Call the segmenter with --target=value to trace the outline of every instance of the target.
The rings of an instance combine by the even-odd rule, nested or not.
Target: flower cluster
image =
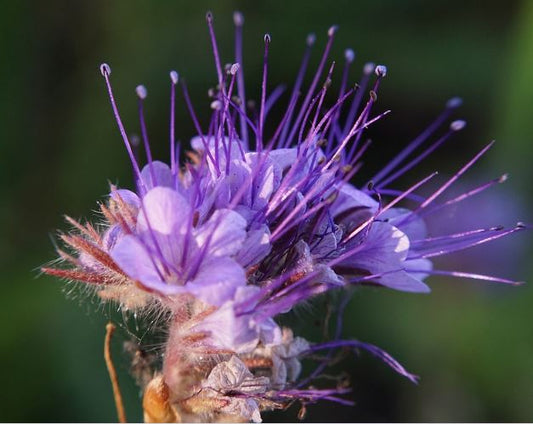
[[[141,131],[147,162],[142,168],[119,115],[110,80],[111,68],[105,63],[101,67],[116,119],[134,170],[136,189],[130,190],[111,187],[108,202],[100,207],[105,219],[102,228],[70,221],[78,230],[62,238],[76,253],[58,252],[71,267],[43,269],[46,273],[92,285],[101,299],[117,302],[124,311],[157,311],[167,333],[161,369],[154,370],[143,391],[146,421],[260,421],[263,410],[281,408],[296,400],[304,404],[324,399],[347,403],[341,396],[349,390],[342,384],[323,390],[310,385],[324,370],[337,347],[367,350],[413,382],[417,379],[377,346],[353,340],[340,340],[340,328],[331,342],[313,344],[277,324],[276,317],[320,294],[366,283],[408,292],[429,293],[425,278],[436,273],[515,284],[502,278],[434,269],[431,259],[519,231],[524,227],[481,229],[438,237],[429,237],[423,217],[476,194],[506,178],[499,178],[439,204],[435,200],[486,152],[490,144],[427,197],[415,193],[436,174],[429,175],[406,190],[393,190],[390,185],[466,125],[462,120],[452,121],[444,135],[431,143],[434,131],[445,123],[461,101],[452,98],[440,116],[366,184],[360,188],[349,183],[360,169],[362,156],[370,143],[362,138],[366,128],[385,114],[372,115],[379,85],[388,72],[385,66],[365,64],[360,82],[351,89],[348,85],[349,72],[355,54],[348,49],[336,102],[326,107],[326,93],[330,91],[334,64],[326,67],[336,28],[332,26],[322,58],[307,90],[302,87],[314,36],[309,36],[302,65],[280,122],[270,122],[267,117],[273,104],[280,101],[281,89],[267,93],[268,56],[271,38],[265,35],[262,90],[257,109],[247,108],[242,62],[242,14],[235,13],[236,39],[235,63],[222,66],[210,13],[207,17],[218,77],[216,90],[210,91],[212,115],[206,128],[201,126],[183,81],[182,91],[198,135],[191,140],[191,150],[185,152],[174,140],[174,110],[178,73],[170,72],[171,93],[170,164],[152,159],[143,113],[146,88],[138,85]],[[301,360],[323,350],[327,352],[314,371],[303,378]],[[409,199],[417,205],[411,210],[399,205]]]

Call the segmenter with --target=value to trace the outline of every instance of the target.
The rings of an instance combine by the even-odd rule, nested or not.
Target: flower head
[[[174,110],[178,73],[170,72],[171,103],[170,156],[169,164],[152,159],[143,112],[146,87],[137,86],[142,137],[148,163],[142,168],[122,123],[110,81],[111,69],[106,63],[101,66],[116,120],[134,170],[136,189],[130,190],[112,187],[107,204],[100,206],[106,221],[103,231],[72,221],[80,234],[64,235],[64,241],[76,252],[75,256],[59,251],[71,268],[44,268],[46,273],[91,284],[102,299],[115,301],[126,311],[158,311],[168,333],[161,369],[153,370],[154,378],[145,388],[145,415],[146,419],[219,420],[261,421],[261,411],[280,408],[295,400],[304,404],[324,399],[341,402],[348,389],[342,385],[320,390],[309,384],[320,377],[336,347],[366,350],[412,381],[417,379],[377,346],[353,340],[340,340],[340,328],[332,341],[315,345],[276,323],[276,318],[319,294],[368,283],[400,291],[426,293],[431,291],[425,281],[430,274],[442,274],[516,284],[506,279],[457,271],[435,270],[430,258],[474,246],[522,230],[523,224],[510,228],[496,227],[437,237],[430,236],[423,217],[471,196],[501,181],[497,179],[441,204],[437,199],[490,148],[490,144],[426,198],[416,192],[431,181],[433,173],[406,190],[391,189],[393,183],[465,126],[464,120],[452,121],[444,135],[430,143],[436,129],[443,125],[461,102],[457,99],[449,100],[442,114],[367,183],[359,187],[350,183],[361,167],[361,158],[370,143],[362,138],[366,129],[388,113],[373,114],[379,87],[388,72],[384,65],[365,64],[359,84],[349,89],[349,72],[355,54],[347,49],[337,100],[327,105],[326,94],[331,91],[335,65],[326,66],[337,27],[330,28],[324,53],[307,90],[302,85],[315,36],[309,36],[303,62],[280,122],[272,122],[268,113],[281,94],[280,89],[267,91],[268,61],[271,37],[265,34],[262,90],[257,111],[247,110],[241,49],[243,16],[236,12],[236,62],[225,67],[221,64],[211,14],[207,16],[217,72],[217,90],[211,93],[212,117],[205,127],[198,121],[184,81],[181,88],[197,132],[187,153],[175,143]],[[322,349],[327,353],[311,375],[301,377],[303,359]],[[163,389],[167,395],[163,402],[165,415],[158,415],[146,400]],[[407,199],[416,205],[409,210],[401,203]]]

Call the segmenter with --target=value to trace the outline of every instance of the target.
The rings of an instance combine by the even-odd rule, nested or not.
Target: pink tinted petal
[[[190,207],[185,198],[172,189],[164,187],[156,187],[149,191],[143,198],[143,209],[140,210],[137,225],[138,232],[156,231],[162,234],[168,235],[172,233],[175,227],[180,228],[188,222],[188,216],[190,212]]]

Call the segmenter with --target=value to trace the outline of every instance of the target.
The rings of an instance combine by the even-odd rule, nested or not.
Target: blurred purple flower
[[[348,83],[354,52],[348,49],[336,102],[325,106],[335,65],[334,61],[323,76],[336,29],[330,27],[327,44],[308,90],[301,89],[315,37],[309,35],[302,65],[280,122],[269,122],[268,113],[283,93],[281,87],[267,93],[268,59],[271,37],[264,37],[264,61],[261,97],[257,111],[247,109],[242,62],[242,15],[236,12],[236,63],[222,67],[210,13],[207,18],[218,76],[217,89],[210,92],[213,112],[207,127],[202,128],[183,81],[183,95],[198,134],[191,142],[192,150],[185,154],[175,142],[174,109],[178,73],[171,71],[170,165],[152,159],[143,112],[147,92],[144,86],[137,86],[142,138],[148,163],[142,169],[122,123],[110,81],[111,68],[104,63],[101,67],[118,125],[134,170],[136,189],[132,191],[112,187],[108,204],[101,207],[107,228],[102,234],[91,226],[72,222],[81,233],[62,237],[78,254],[59,253],[73,268],[43,268],[46,273],[92,284],[102,299],[117,301],[123,310],[156,311],[168,334],[158,385],[171,393],[161,406],[174,420],[261,420],[260,411],[281,408],[298,399],[303,405],[323,399],[345,403],[346,388],[340,382],[335,388],[319,389],[309,384],[321,377],[336,348],[364,349],[410,380],[417,379],[377,346],[353,340],[340,340],[340,321],[333,341],[314,345],[277,324],[275,318],[317,295],[355,285],[374,284],[401,291],[425,293],[431,291],[424,281],[432,273],[517,284],[507,279],[459,271],[434,269],[430,258],[481,244],[521,230],[524,226],[488,228],[436,237],[429,236],[424,218],[434,212],[456,204],[502,181],[497,179],[439,204],[435,201],[490,148],[490,144],[426,197],[416,194],[435,174],[425,177],[408,189],[398,190],[390,186],[466,124],[462,120],[452,121],[442,137],[429,142],[461,102],[452,98],[441,115],[366,184],[359,188],[349,183],[361,167],[361,157],[370,144],[362,138],[365,130],[387,113],[372,114],[379,87],[388,70],[382,65],[365,64],[359,84],[350,89]],[[301,378],[301,360],[321,350],[328,351],[309,376]],[[145,406],[145,419],[154,420],[159,416]],[[416,203],[412,210],[399,205],[405,200]],[[148,384],[144,396],[152,393]]]

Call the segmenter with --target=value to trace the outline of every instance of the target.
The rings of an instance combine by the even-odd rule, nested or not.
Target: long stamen
[[[461,130],[466,126],[465,121],[459,120],[451,122],[449,129],[445,135],[444,135],[428,148],[418,156],[380,183],[376,185],[377,188],[381,188],[385,187],[392,182],[396,180],[407,172],[419,163],[428,156],[445,142],[448,140],[451,135]]]
[[[526,229],[523,225],[519,223],[515,227],[506,229],[502,227],[497,227],[486,229],[476,230],[460,233],[444,236],[411,241],[409,259],[428,258],[447,254],[489,242],[508,235]]]
[[[194,110],[188,91],[185,81],[181,78],[181,84],[184,97],[188,110],[197,132],[201,140],[206,154],[213,164],[215,164],[215,160],[212,155],[209,148],[208,144],[203,134],[204,133],[201,127],[197,116]]]
[[[114,115],[122,137],[131,162],[139,184],[142,191],[146,190],[142,181],[140,169],[135,157],[132,147],[128,138],[123,124],[119,114],[118,109],[113,93],[112,87],[110,81],[111,68],[108,64],[104,63],[100,66],[101,75],[102,74],[105,80],[108,92]]]
[[[355,58],[355,52],[351,49],[345,49],[345,63],[338,97],[341,98],[345,95],[346,89],[350,67],[353,62]],[[340,126],[339,122],[340,112],[340,107],[335,114],[333,118],[334,123],[331,127],[328,137],[328,147],[327,151],[329,152],[329,146],[331,146],[333,142],[334,136],[340,132]]]
[[[371,179],[375,184],[379,184],[381,180],[385,177],[398,165],[419,146],[426,141],[443,122],[446,121],[454,109],[458,108],[462,103],[461,98],[452,98],[447,102],[445,110],[416,138],[410,143]]]
[[[342,132],[342,136],[346,135],[356,118],[358,110],[361,104],[362,99],[371,76],[375,69],[375,63],[367,63],[364,67],[362,76],[358,85],[357,86],[357,91],[355,95],[346,119]]]
[[[477,154],[474,157],[443,185],[436,191],[417,208],[413,213],[416,213],[426,207],[430,204],[456,181],[491,148],[495,141],[492,141]]]
[[[409,195],[414,191],[438,174],[437,172],[434,172],[411,187],[393,200],[382,209],[381,214],[388,210],[394,206],[399,202]],[[346,242],[354,237],[367,227],[375,220],[377,216],[373,216],[368,220],[364,222],[352,231],[344,240]],[[339,258],[343,257],[345,255],[341,255],[335,262],[336,263],[340,262]],[[349,251],[347,257],[351,256],[354,253]]]
[[[426,216],[448,206],[455,204],[480,193],[493,186],[496,184],[500,184],[505,182],[508,178],[508,174],[504,174],[499,177],[494,179],[449,200],[440,204],[435,204],[426,208],[416,216]],[[419,202],[422,203],[423,199]]]
[[[144,116],[144,101],[147,96],[147,91],[144,85],[140,85],[136,87],[136,93],[138,97],[139,119],[140,120],[141,132],[142,137],[148,164],[152,181],[152,186],[156,186],[157,182],[153,165],[153,161],[149,142],[147,129]]]
[[[288,137],[289,142],[292,140],[308,108],[314,92],[319,80],[328,57],[332,44],[333,44],[334,36],[337,30],[337,26],[332,26],[328,31],[328,41],[324,50],[323,55],[309,89],[307,94],[303,102],[299,113],[294,124],[293,125]]]
[[[383,65],[379,67],[376,67],[376,73],[378,74],[378,78],[374,87],[374,90],[370,92],[370,97],[363,111],[348,133],[344,138],[335,151],[331,156],[324,168],[325,169],[329,168],[333,162],[337,159],[347,144],[358,132],[360,133],[361,129],[365,128],[367,124],[365,121],[368,114],[377,97],[375,93],[378,87],[379,82],[386,74],[386,69]]]
[[[213,20],[213,16],[211,12],[207,12],[206,19],[208,26],[213,52],[218,79],[218,82],[222,91],[223,74],[217,43],[216,40],[216,36],[214,31]]]
[[[331,85],[331,77],[335,66],[335,62],[333,62],[329,69],[328,74],[322,88],[320,97],[314,117],[311,126],[310,133],[313,133],[315,130],[316,122],[321,111],[324,99],[327,92],[327,90]]]
[[[282,132],[279,141],[279,145],[282,147],[288,147],[292,140],[286,136],[290,128],[291,121],[295,108],[296,102],[300,93],[300,89],[308,66],[312,47],[316,40],[316,36],[313,34],[308,34],[306,41],[306,47],[302,61],[295,82],[289,102],[289,106],[283,119],[284,122]]]
[[[494,282],[512,285],[516,286],[525,284],[521,281],[510,280],[503,278],[487,275],[474,273],[454,271],[440,270],[432,269],[434,270],[427,270],[406,268],[405,271],[412,273],[419,273],[433,275],[449,276],[453,277],[462,278],[466,278]]]
[[[244,22],[243,14],[237,11],[233,15],[235,27],[235,61],[241,65],[241,71],[237,76],[237,90],[240,103],[239,104],[239,109],[242,114],[246,115],[246,101],[243,68],[243,56],[242,29]],[[244,118],[241,114],[240,119],[240,137],[246,151],[249,149],[248,129]]]
[[[268,66],[268,54],[269,46],[271,41],[271,37],[269,34],[265,34],[264,39],[264,52],[263,69],[263,73],[261,89],[261,99],[259,119],[258,126],[258,134],[256,150],[259,152],[263,149],[263,131],[265,112],[266,91]]]
[[[177,171],[176,144],[175,139],[175,108],[176,86],[179,80],[179,74],[174,70],[170,72],[171,86],[170,116],[170,149],[171,171],[172,174],[176,179]]]

